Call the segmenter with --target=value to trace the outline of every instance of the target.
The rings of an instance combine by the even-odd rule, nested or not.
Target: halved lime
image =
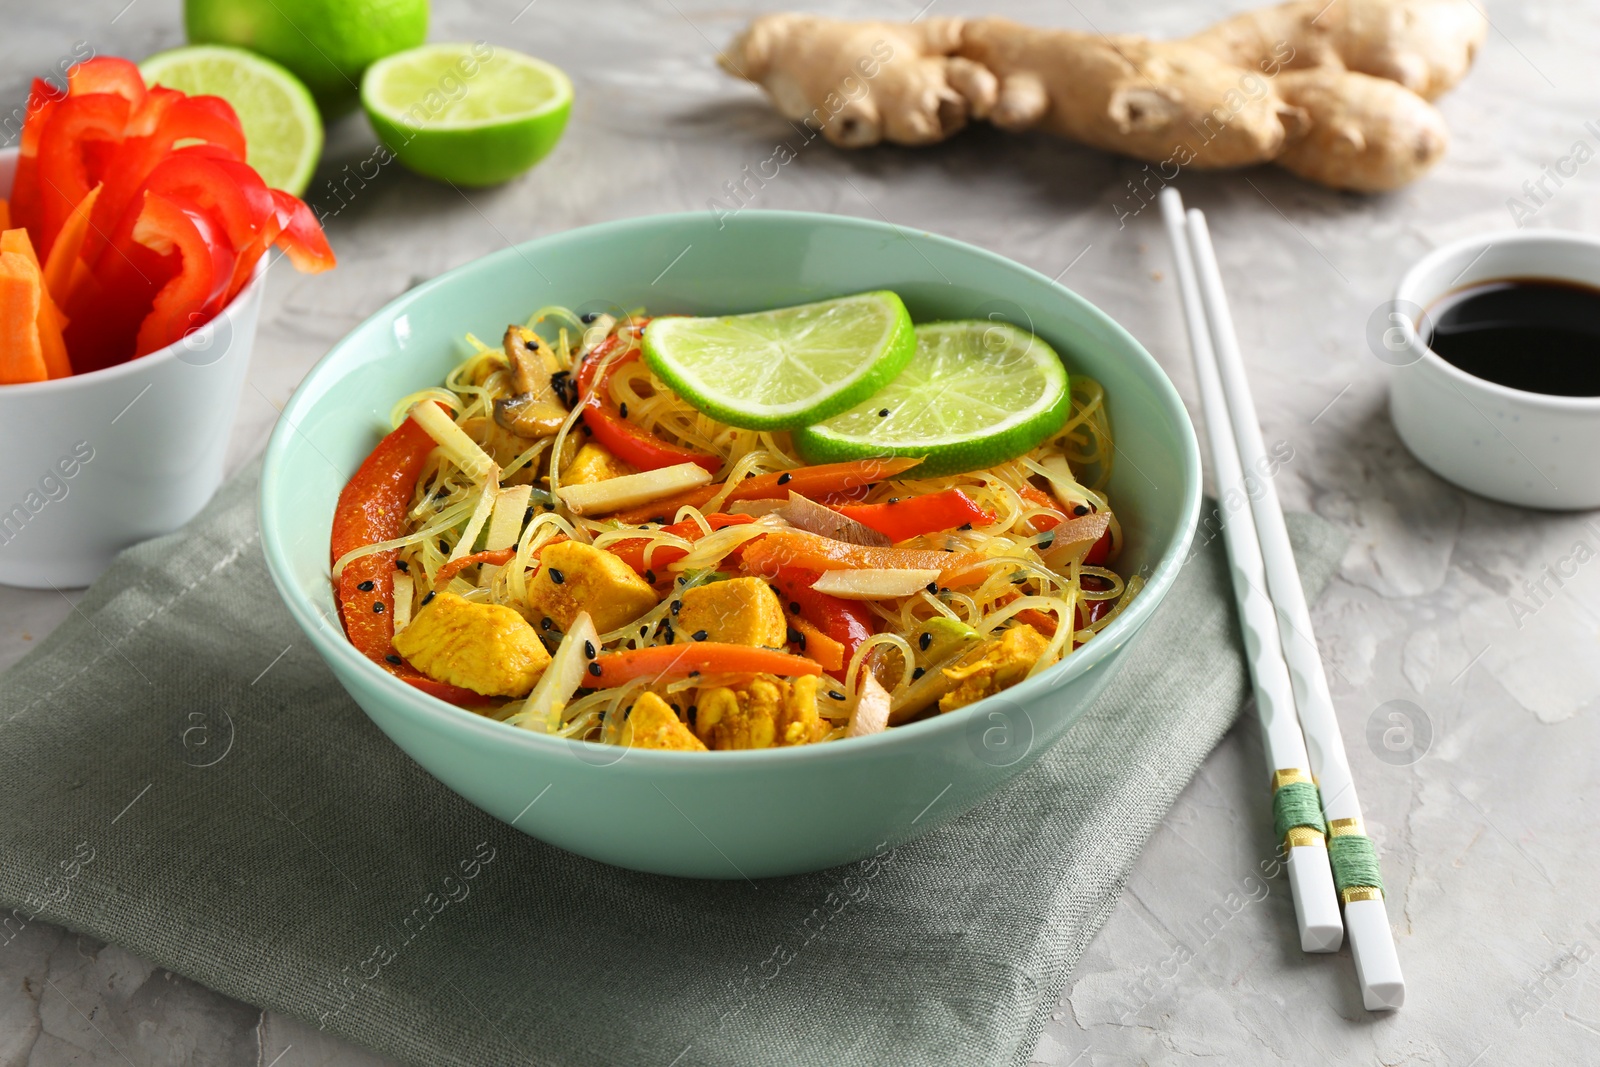
[[[865,401],[828,421],[795,431],[794,442],[804,458],[813,463],[896,455],[926,457],[913,474],[918,477],[981,469],[1024,454],[1063,426],[1069,410],[1068,377],[1057,353],[1037,336],[1010,324],[976,320],[923,324],[916,327],[916,356],[895,379]]]
[[[147,84],[160,85],[192,95],[201,94],[220,96],[234,107],[246,137],[247,161],[268,185],[299,196],[309,183],[323,146],[323,128],[314,100],[305,85],[283,66],[243,49],[221,45],[195,45],[154,54],[138,65]]]
[[[896,293],[880,291],[750,314],[706,318],[670,317],[653,319],[643,334],[643,356],[659,376],[699,410],[729,425],[755,429],[791,429],[826,419],[872,394],[904,368],[916,349],[910,314]]]
[[[371,124],[389,150],[405,165],[420,174],[459,185],[482,186],[503,183],[530,168],[553,148],[564,129],[571,110],[573,87],[565,73],[551,64],[512,50],[479,42],[426,45],[389,56],[370,66],[361,81],[361,99]]]

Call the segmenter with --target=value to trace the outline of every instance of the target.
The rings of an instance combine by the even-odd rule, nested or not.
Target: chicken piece
[[[601,445],[590,442],[584,444],[568,466],[562,471],[560,481],[562,485],[590,484],[636,473],[637,469],[617,458]]]
[[[691,732],[667,703],[655,693],[646,691],[636,701],[620,733],[620,744],[625,746],[680,751],[706,751],[706,745]]]
[[[393,639],[393,647],[422,673],[435,680],[470,689],[488,697],[523,697],[529,693],[552,659],[532,627],[518,612],[507,606],[470,602],[450,592],[438,592]]]
[[[554,627],[565,633],[581,610],[589,613],[597,630],[602,633],[614,630],[647,612],[659,602],[653,588],[616,555],[582,542],[568,540],[549,545],[541,553],[539,570],[528,583],[527,601],[531,619],[551,619]]]
[[[763,579],[756,577],[741,577],[695,587],[684,591],[674,624],[676,641],[706,640],[783,649],[786,643],[787,626],[781,601]]]
[[[1021,681],[1049,646],[1049,641],[1030,625],[1019,625],[1005,630],[998,639],[992,639],[979,646],[959,663],[944,670],[943,674],[956,684],[939,699],[939,711],[949,712],[992,695]]]
[[[819,741],[829,732],[830,726],[819,714],[817,706],[818,678],[810,676],[788,679],[762,673],[740,688],[719,687],[699,690],[695,731],[701,741],[714,750],[752,749],[805,744]]]

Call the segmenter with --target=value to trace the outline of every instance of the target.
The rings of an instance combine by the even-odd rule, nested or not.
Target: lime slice
[[[653,319],[644,332],[643,355],[652,369],[697,409],[729,425],[757,429],[791,429],[819,421],[845,410],[874,392],[903,369],[916,351],[913,327],[904,303],[892,292],[880,291],[756,313],[712,318],[670,317]]]
[[[796,431],[793,442],[810,463],[898,455],[926,457],[913,476],[931,476],[985,468],[1023,454],[1061,428],[1069,411],[1068,378],[1057,353],[1038,337],[1013,325],[979,320],[928,323],[916,327],[917,355],[893,381],[867,400],[825,422]]]
[[[459,185],[484,186],[505,182],[532,167],[554,147],[568,121],[573,97],[572,83],[561,69],[520,52],[479,42],[426,45],[392,55],[370,66],[361,80],[361,99],[369,119],[384,144],[404,165],[423,175]]]
[[[199,45],[165,51],[145,59],[139,68],[147,84],[164,86],[190,94],[216,95],[230,102],[239,118],[247,143],[247,161],[269,186],[300,196],[309,183],[323,146],[323,127],[309,89],[283,66],[242,49],[220,45]]]

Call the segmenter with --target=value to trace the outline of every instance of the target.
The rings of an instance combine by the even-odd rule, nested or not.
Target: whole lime
[[[303,81],[326,113],[334,116],[354,109],[361,77],[368,66],[386,56],[421,44],[427,35],[429,0],[185,0],[186,32],[191,43],[235,44],[279,62]]]

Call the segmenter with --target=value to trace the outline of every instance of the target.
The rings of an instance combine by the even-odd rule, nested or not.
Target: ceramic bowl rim
[[[1596,270],[1600,274],[1600,238],[1577,232],[1553,230],[1526,231],[1508,230],[1467,236],[1437,247],[1415,262],[1402,276],[1395,290],[1394,301],[1414,304],[1425,311],[1444,297],[1470,286],[1452,286],[1429,296],[1427,304],[1417,298],[1424,275],[1453,256],[1479,248],[1486,252],[1492,246],[1553,244],[1585,249],[1596,260]],[[1502,401],[1513,401],[1554,412],[1600,415],[1600,397],[1575,397],[1541,393],[1505,386],[1471,374],[1448,362],[1422,341],[1411,318],[1403,314],[1401,328],[1407,343],[1430,369],[1457,384]],[[1525,273],[1516,277],[1542,278],[1593,287],[1595,283],[1553,272],[1547,273]]]
[[[292,615],[323,657],[372,680],[383,694],[387,712],[400,710],[432,720],[444,727],[533,752],[592,751],[594,744],[529,731],[450,705],[404,683],[358,652],[335,623],[319,611],[293,580],[290,555],[272,511],[280,492],[277,481],[305,410],[313,404],[306,386],[358,344],[357,338],[401,308],[425,300],[460,274],[525,257],[527,249],[546,242],[656,226],[696,216],[697,212],[673,212],[631,217],[553,233],[473,259],[408,290],[371,314],[339,341],[307,373],[283,409],[265,451],[259,500],[262,543],[270,574]],[[1083,297],[1034,270],[998,254],[949,237],[918,231],[921,240],[1031,276],[1099,322],[1141,365],[1156,402],[1173,422],[1180,438],[1181,515],[1168,549],[1151,569],[1141,594],[1094,640],[1051,668],[1004,691],[1006,699],[1028,707],[1049,692],[1087,673],[1116,652],[1146,624],[1165,597],[1183,565],[1200,516],[1201,476],[1197,441],[1187,411],[1174,385],[1154,358],[1125,328]],[[955,711],[840,744],[708,753],[627,749],[628,763],[641,763],[656,773],[704,773],[719,768],[729,771],[759,765],[873,757],[937,734],[962,730],[991,703],[986,699]],[[816,222],[904,238],[903,230],[889,222],[816,212],[747,210],[740,217],[783,224]]]

